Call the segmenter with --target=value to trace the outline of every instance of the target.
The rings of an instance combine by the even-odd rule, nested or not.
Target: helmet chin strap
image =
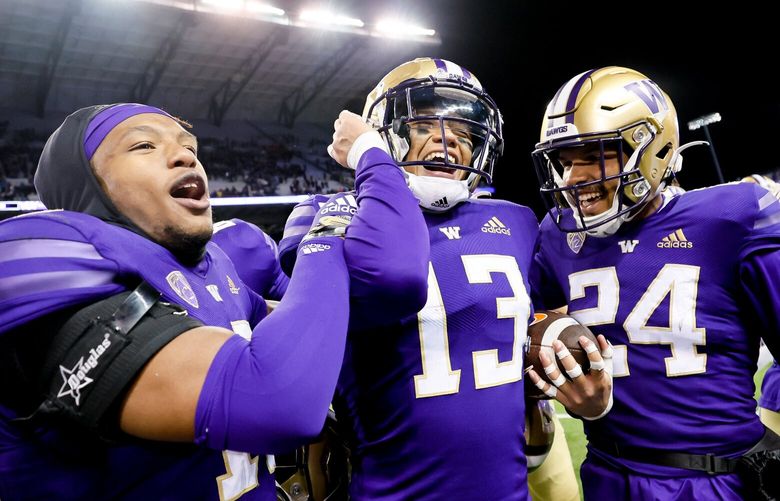
[[[443,212],[468,199],[470,195],[467,181],[426,176],[421,176],[409,173],[407,173],[407,180],[409,187],[412,192],[418,199],[420,206],[424,209],[436,212]]]

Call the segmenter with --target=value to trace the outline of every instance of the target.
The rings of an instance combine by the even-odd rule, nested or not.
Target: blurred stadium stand
[[[379,37],[368,19],[364,26],[320,29],[298,19],[303,2],[282,0],[279,6],[286,9],[284,16],[258,13],[248,8],[259,4],[250,0],[222,1],[247,10],[220,11],[217,0],[0,0],[0,200],[15,202],[35,201],[32,178],[44,140],[70,111],[97,103],[146,102],[190,121],[200,141],[200,157],[208,172],[212,196],[246,196],[297,195],[313,192],[336,192],[351,184],[350,173],[336,165],[325,152],[337,113],[345,108],[359,113],[371,87],[387,70],[412,57],[431,53],[441,41],[435,36],[396,39]],[[290,198],[270,198],[263,203],[215,206],[215,218],[229,217],[222,211],[229,207],[230,217],[246,218],[273,232],[291,209]],[[16,214],[12,204],[5,203],[0,219]],[[367,6],[351,2],[360,15],[368,16]]]

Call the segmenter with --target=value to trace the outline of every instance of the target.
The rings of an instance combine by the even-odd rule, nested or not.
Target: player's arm
[[[780,274],[780,248],[766,248],[755,252],[743,259],[740,268],[740,279],[744,293],[743,298],[743,310],[749,313],[747,320],[755,332],[759,332],[776,360],[780,358],[780,282],[777,278]]]
[[[113,437],[118,429],[139,438],[168,441],[194,441],[216,448],[260,452],[284,450],[304,443],[320,433],[334,389],[343,357],[349,311],[349,285],[341,238],[316,237],[308,245],[319,245],[319,252],[302,255],[296,279],[292,280],[286,298],[272,314],[256,325],[250,341],[225,329],[204,326],[179,307],[159,301],[159,294],[121,293],[74,308],[66,322],[61,322],[33,379],[41,379],[40,391],[42,403],[36,414],[75,423],[90,432]],[[59,267],[102,262],[97,259],[85,260],[83,251],[74,259],[58,259]],[[93,276],[81,269],[73,269],[73,281],[81,277],[80,285]],[[18,316],[26,310],[26,304],[15,302]],[[51,246],[53,254],[61,253],[61,247]]]
[[[340,369],[346,336],[348,313],[348,280],[341,238],[314,238],[309,244],[322,246],[320,251],[300,256],[297,275],[291,280],[289,290],[274,312],[256,326],[249,341],[221,329],[201,328],[189,331],[159,352],[141,373],[128,394],[122,409],[121,424],[124,431],[143,438],[170,440],[195,440],[212,448],[264,452],[289,449],[315,437],[321,431]]]
[[[747,231],[739,256],[740,264],[740,280],[742,292],[739,296],[741,302],[740,309],[745,312],[743,318],[752,332],[756,332],[761,336],[776,360],[780,358],[780,282],[777,278],[780,274],[780,204],[775,195],[758,186],[753,186],[747,194],[739,193],[740,197],[753,196],[755,201],[755,210],[742,222]]]
[[[416,313],[424,306],[427,295],[427,275],[430,252],[428,231],[416,198],[408,188],[405,175],[386,152],[382,138],[360,116],[344,110],[334,124],[333,141],[328,150],[332,157],[342,165],[356,170],[355,181],[359,210],[347,231],[346,247],[351,280],[351,292],[355,313],[362,314],[361,323],[384,323]],[[403,241],[399,242],[397,233],[385,231],[386,227],[402,229]]]

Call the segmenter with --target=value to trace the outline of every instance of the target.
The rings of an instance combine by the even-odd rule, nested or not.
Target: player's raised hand
[[[349,168],[347,161],[347,156],[355,141],[359,136],[366,132],[374,130],[371,126],[366,123],[360,116],[347,110],[343,110],[335,121],[334,126],[333,140],[327,149],[329,155],[341,165]]]

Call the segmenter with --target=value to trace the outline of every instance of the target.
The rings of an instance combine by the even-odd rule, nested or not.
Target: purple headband
[[[94,116],[90,121],[84,135],[84,149],[88,161],[90,160],[99,146],[105,138],[117,125],[131,117],[139,114],[150,113],[161,114],[172,118],[171,115],[160,109],[152,106],[134,103],[124,103],[111,106],[103,110]]]

